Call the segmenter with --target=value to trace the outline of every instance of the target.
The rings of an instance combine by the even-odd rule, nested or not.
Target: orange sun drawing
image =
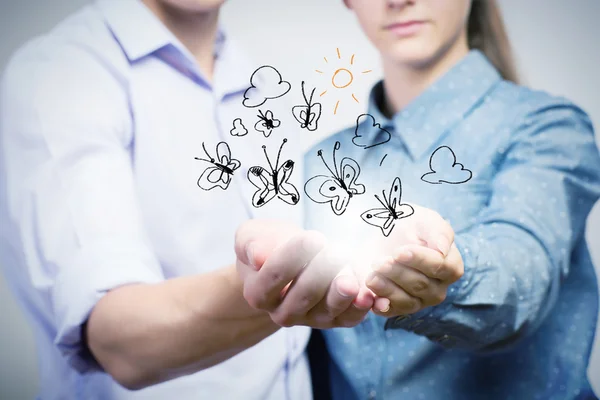
[[[352,67],[354,64],[355,55],[353,54],[350,59],[350,63],[347,67],[341,68],[336,69],[332,74],[331,83],[334,89],[344,89],[352,85],[354,81],[355,77],[352,71]],[[341,100],[337,99],[334,110],[334,114],[336,114]],[[340,61],[342,57],[339,48],[337,48],[337,57]],[[357,104],[359,101],[356,97],[354,93],[352,93],[351,96]],[[363,74],[367,74],[373,71],[371,70],[365,70],[360,72]],[[329,90],[324,90],[320,95],[321,97],[325,95]],[[325,63],[329,63],[328,58],[323,56]],[[324,72],[317,69],[316,72],[320,74],[324,74]]]

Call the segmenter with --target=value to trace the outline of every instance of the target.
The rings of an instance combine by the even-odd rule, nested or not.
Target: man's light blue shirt
[[[379,229],[362,221],[360,215],[367,210],[381,206],[373,194],[389,193],[394,177],[402,179],[402,200],[436,210],[452,224],[465,265],[465,276],[450,287],[445,302],[412,315],[389,319],[369,314],[366,320],[353,329],[331,329],[324,333],[334,363],[332,383],[335,399],[423,399],[427,400],[492,399],[505,400],[594,398],[585,375],[595,332],[598,303],[596,277],[584,238],[584,227],[588,213],[600,195],[600,159],[589,117],[571,102],[504,81],[481,52],[474,50],[393,118],[387,118],[382,111],[383,85],[374,86],[368,110],[380,127],[366,120],[357,132],[354,126],[320,142],[305,157],[306,178],[328,172],[316,153],[321,148],[329,161],[336,140],[341,144],[336,158],[351,157],[362,167],[358,182],[366,185],[367,193],[354,196],[342,217],[335,216],[328,205],[305,202],[307,227],[325,232],[331,238],[350,242]],[[431,154],[442,145],[451,148],[457,160],[447,157],[430,163]],[[445,166],[447,175],[424,175]]]
[[[300,207],[277,209],[277,203],[259,210],[251,208],[252,187],[245,178],[249,166],[266,164],[261,146],[267,140],[256,132],[240,138],[229,135],[236,117],[252,127],[258,111],[242,107],[243,94],[255,67],[221,29],[216,40],[214,79],[206,80],[190,53],[139,0],[100,0],[69,17],[48,33],[29,42],[13,56],[2,81],[0,177],[0,261],[7,279],[33,326],[39,363],[41,399],[311,399],[310,376],[304,350],[311,330],[305,326],[281,330],[250,349],[210,369],[135,392],[123,389],[94,363],[82,343],[81,326],[98,300],[109,290],[130,283],[154,283],[169,278],[200,274],[234,263],[233,242],[236,228],[247,218],[280,215],[300,221]],[[195,184],[207,165],[194,157],[205,158],[203,143],[212,155],[222,139],[230,145],[232,158],[243,161],[226,190],[203,191]],[[288,144],[283,155],[299,162],[292,180],[300,187],[301,146]],[[276,154],[282,138],[274,132],[267,144],[270,153]],[[280,120],[293,116],[270,107]]]

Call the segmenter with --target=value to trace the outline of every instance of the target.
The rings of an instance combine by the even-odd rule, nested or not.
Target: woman
[[[585,218],[600,195],[600,159],[591,123],[585,112],[567,100],[519,86],[499,12],[494,1],[466,0],[343,0],[356,15],[363,30],[382,55],[384,78],[372,90],[367,114],[358,117],[356,125],[317,144],[305,157],[306,201],[306,229],[318,231],[345,250],[358,267],[359,282],[349,282],[347,294],[365,307],[370,289],[373,312],[345,324],[353,329],[332,328],[323,332],[332,358],[331,385],[334,399],[572,399],[595,398],[585,375],[595,330],[598,305],[596,278],[584,237]],[[311,310],[299,312],[300,307],[322,303],[305,297],[261,300],[252,282],[261,272],[245,267],[247,259],[238,254],[248,302],[265,310],[281,325],[303,324],[325,329],[333,322],[311,318]],[[312,278],[317,292],[330,283],[332,273],[317,275],[309,262],[294,282],[320,275],[322,281]],[[263,265],[272,268],[279,252],[262,251]],[[289,270],[280,262],[277,276],[285,286]],[[374,271],[368,274],[363,266],[373,259]],[[449,222],[451,229],[438,220],[439,215]]]
[[[402,200],[438,211],[454,228],[456,245],[464,262],[464,276],[449,288],[446,299],[439,305],[426,308],[421,295],[431,289],[431,279],[422,285],[408,285],[406,277],[416,272],[403,266],[403,255],[382,263],[366,284],[380,298],[389,298],[391,305],[377,306],[362,324],[350,330],[334,329],[323,332],[333,360],[332,390],[334,399],[371,398],[444,399],[571,399],[594,398],[585,374],[596,325],[597,303],[596,277],[583,236],[588,213],[600,195],[600,160],[589,118],[580,108],[564,99],[519,86],[499,10],[494,1],[396,0],[343,0],[354,13],[366,35],[381,54],[385,78],[372,89],[368,112],[382,129],[367,121],[327,139],[306,155],[307,179],[324,170],[316,155],[317,148],[329,152],[339,140],[341,156],[353,158],[361,166],[361,181],[373,190],[352,200],[346,212],[353,218],[371,208],[383,208],[372,195],[390,190],[396,176],[401,180]],[[307,227],[340,236],[337,226],[356,222],[341,220],[322,204],[309,204]],[[364,228],[378,229],[363,218]]]
[[[258,110],[242,105],[255,67],[218,25],[218,14],[224,0],[99,0],[70,16],[50,32],[29,42],[14,55],[3,77],[0,142],[0,261],[7,279],[32,322],[40,363],[40,399],[217,399],[310,399],[310,376],[304,350],[310,331],[306,326],[282,330],[265,314],[247,306],[235,268],[232,248],[235,230],[242,221],[265,213],[253,208],[246,173],[253,162],[267,165],[261,146],[266,142],[272,159],[283,139],[273,132],[270,139],[244,128],[255,124]],[[281,154],[296,161],[294,146],[288,143]],[[268,114],[283,120],[288,113],[269,106]],[[301,171],[289,175],[293,163],[287,162],[289,182],[296,183]],[[284,219],[294,220],[297,208],[286,207]],[[253,88],[251,102],[260,101],[261,90]],[[278,214],[274,203],[266,213]]]

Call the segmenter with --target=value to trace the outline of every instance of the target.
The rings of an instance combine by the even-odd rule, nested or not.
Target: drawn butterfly
[[[336,215],[342,215],[346,210],[350,200],[355,195],[359,195],[365,193],[365,186],[356,182],[360,173],[360,167],[356,161],[348,157],[343,158],[340,163],[339,170],[336,159],[336,152],[340,147],[340,142],[336,141],[333,152],[333,158],[334,170],[332,170],[324,159],[320,149],[317,153],[329,171],[331,175],[318,175],[309,179],[306,183],[304,188],[307,195],[312,201],[322,204],[330,203],[331,208]]]
[[[309,99],[307,99],[304,87],[305,83],[306,82],[302,81],[302,92],[306,105],[300,105],[292,107],[292,112],[296,120],[301,124],[301,128],[305,128],[310,131],[314,131],[318,129],[318,121],[321,115],[322,109],[322,105],[319,103],[313,103],[312,101],[314,93],[316,88],[312,90],[311,94]]]
[[[279,161],[283,145],[288,141],[284,138],[277,156],[277,160],[274,167],[270,161],[264,144],[262,147],[269,165],[270,171],[260,166],[254,166],[249,169],[248,174],[249,181],[258,189],[253,196],[252,201],[252,205],[257,208],[263,206],[276,197],[288,204],[295,205],[299,202],[299,193],[295,186],[289,182],[295,163],[290,158],[279,167]]]
[[[235,170],[239,168],[241,164],[238,160],[231,158],[231,152],[227,142],[219,142],[216,147],[217,158],[216,159],[209,155],[203,142],[202,146],[208,159],[206,159],[195,157],[196,160],[208,162],[212,164],[204,170],[197,182],[197,185],[202,189],[208,191],[218,187],[222,188],[224,190],[228,188]]]
[[[367,211],[361,214],[361,218],[368,224],[379,227],[385,237],[388,237],[394,228],[396,221],[411,216],[414,212],[414,208],[408,204],[401,204],[402,188],[400,178],[396,177],[393,183],[387,198],[384,191],[382,191],[383,197],[383,201],[375,194],[375,198],[382,204],[383,208],[375,208]]]
[[[279,127],[281,123],[280,120],[274,119],[272,111],[268,110],[264,113],[259,109],[259,121],[255,125],[255,129],[260,132],[266,137],[269,137],[271,134],[273,129]]]

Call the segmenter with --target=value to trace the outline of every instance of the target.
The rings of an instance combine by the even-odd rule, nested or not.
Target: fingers
[[[445,220],[436,212],[430,209],[422,208],[418,208],[418,213],[422,215],[418,220],[415,227],[420,240],[424,241],[429,248],[438,250],[444,257],[448,255],[454,240],[454,232],[450,224]]]
[[[307,265],[292,283],[283,300],[271,316],[276,323],[282,326],[291,326],[300,323],[305,324],[309,311],[325,298],[331,283],[344,265],[342,255],[331,247],[327,247],[314,256]],[[333,285],[332,295],[329,306],[335,308],[345,301],[344,297],[353,295],[354,289],[352,282],[343,280]],[[338,289],[344,293],[338,294]]]
[[[412,296],[389,279],[377,273],[373,273],[367,280],[367,287],[374,292],[378,296],[389,300],[389,305],[378,298],[372,311],[379,315],[389,315],[412,314],[422,308],[422,302],[419,298]]]
[[[464,262],[462,257],[458,249],[453,242],[449,253],[445,260],[443,268],[447,270],[445,273],[448,277],[446,283],[450,284],[454,283],[460,279],[464,274]]]
[[[327,326],[338,316],[348,309],[352,305],[353,301],[359,292],[359,283],[357,279],[350,268],[346,268],[335,277],[327,291],[325,297],[314,306],[307,314],[308,321],[315,321],[317,325]]]
[[[244,296],[251,306],[263,310],[272,311],[279,306],[282,300],[282,292],[290,282],[294,280],[301,272],[319,253],[325,247],[325,240],[323,236],[313,231],[306,231],[296,235],[273,251],[260,270],[248,276],[244,288]]]
[[[423,246],[413,245],[407,245],[400,248],[393,258],[395,263],[411,267],[419,271],[426,276],[433,279],[437,279],[441,281],[446,281],[454,272],[446,265],[444,257],[439,252]]]
[[[420,299],[422,306],[431,306],[439,304],[445,300],[446,294],[447,286],[437,279],[430,278],[421,272],[409,266],[403,265],[393,260],[379,265],[375,270],[378,274],[388,279],[411,296]]]

